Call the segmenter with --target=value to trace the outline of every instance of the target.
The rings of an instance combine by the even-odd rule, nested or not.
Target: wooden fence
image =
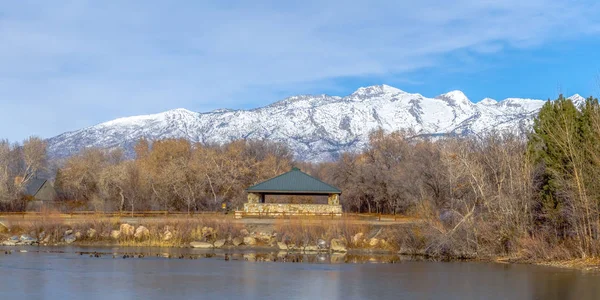
[[[299,218],[332,218],[330,219],[344,218],[368,220],[398,220],[406,217],[398,215],[387,215],[359,213],[344,213],[340,214],[332,213],[317,214],[313,213],[306,214],[300,213],[248,213],[241,211],[229,211],[226,213],[222,211],[202,211],[196,212],[168,211],[149,211],[123,212],[82,211],[66,212],[0,212],[0,217],[24,218],[47,217],[74,218],[83,218],[87,216],[102,217],[108,218],[115,217],[131,218],[174,217],[199,217],[204,216],[233,217],[237,219],[246,218],[284,218],[288,219]]]
[[[112,212],[90,211],[74,211],[69,213],[59,212],[0,212],[0,216],[29,217],[56,216],[65,218],[74,217],[94,216],[109,217],[154,217],[177,216],[194,216],[217,215],[224,215],[224,212],[212,211],[189,212],[171,211],[147,211],[125,212]]]

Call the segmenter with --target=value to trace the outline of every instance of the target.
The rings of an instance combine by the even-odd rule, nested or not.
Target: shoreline
[[[518,264],[525,264],[594,272],[600,272],[600,258],[557,260],[536,260],[515,256],[466,256],[459,253],[446,257],[430,255],[417,245],[403,244],[402,239],[406,237],[407,232],[398,229],[406,227],[406,223],[381,226],[371,224],[357,223],[352,219],[328,220],[277,220],[267,223],[249,223],[232,222],[228,219],[208,218],[201,218],[174,220],[170,219],[150,222],[139,218],[134,224],[123,223],[121,219],[95,218],[69,224],[60,218],[30,220],[26,222],[0,227],[0,249],[17,249],[22,246],[44,249],[67,247],[96,248],[159,248],[167,250],[182,249],[238,253],[286,253],[290,255],[311,255],[388,256],[392,263],[399,257],[409,257],[413,260],[452,261],[471,261]]]
[[[67,244],[63,242],[59,243],[42,245],[22,245],[9,246],[0,244],[1,251],[24,252],[67,252],[59,250],[74,248],[80,250],[72,252],[87,254],[97,253],[97,249],[104,250],[113,249],[126,250],[143,249],[144,251],[125,251],[115,252],[120,254],[133,253],[139,254],[158,253],[166,254],[170,250],[178,250],[173,253],[181,253],[183,249],[187,255],[212,257],[222,255],[254,255],[253,257],[271,254],[294,256],[335,256],[339,258],[350,257],[351,261],[338,261],[334,263],[399,263],[400,261],[473,262],[525,265],[530,265],[548,267],[586,272],[600,272],[600,258],[575,259],[551,261],[533,260],[511,257],[469,258],[448,258],[436,257],[420,254],[401,253],[392,250],[360,248],[351,248],[344,252],[336,252],[329,249],[320,251],[304,251],[299,249],[291,250],[283,250],[273,246],[227,246],[219,248],[196,248],[184,245],[174,246],[154,246],[99,242],[83,242]],[[54,249],[57,251],[44,251],[44,249]],[[363,257],[363,262],[356,257]],[[87,247],[91,251],[79,251],[86,250]],[[106,254],[113,252],[99,252]],[[157,251],[145,251],[150,249]],[[391,258],[386,260],[380,258]]]

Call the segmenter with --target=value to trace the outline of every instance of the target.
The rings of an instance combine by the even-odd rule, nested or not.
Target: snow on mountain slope
[[[222,143],[237,139],[267,139],[285,143],[290,146],[298,159],[318,161],[335,159],[341,152],[360,150],[367,145],[369,132],[378,128],[390,131],[411,128],[415,133],[425,135],[481,133],[490,130],[505,130],[518,131],[527,130],[531,125],[533,116],[546,101],[529,99],[509,98],[498,102],[488,97],[476,104],[472,102],[460,91],[454,91],[432,98],[406,92],[387,85],[380,85],[360,88],[350,95],[343,97],[323,95],[303,95],[290,97],[267,106],[250,110],[235,110],[221,109],[204,113],[196,113],[181,108],[157,114],[118,119],[80,130],[59,135],[48,140],[50,155],[54,157],[67,157],[87,147],[114,148],[123,146],[131,155],[133,145],[142,137],[152,140],[168,138],[186,138],[193,142],[212,143]],[[573,95],[579,101],[581,96]]]

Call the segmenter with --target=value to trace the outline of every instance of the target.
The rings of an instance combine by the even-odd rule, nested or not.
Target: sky
[[[292,95],[311,94],[347,95],[362,86],[385,84],[431,97],[456,89],[463,91],[474,103],[487,97],[499,100],[509,97],[545,99],[556,97],[558,93],[600,97],[600,2],[595,0],[565,0],[351,1],[191,1],[112,1],[49,1],[0,1],[0,138],[18,141],[33,135],[46,138],[120,117],[153,113],[179,108],[202,112],[220,108],[246,109],[264,106]]]

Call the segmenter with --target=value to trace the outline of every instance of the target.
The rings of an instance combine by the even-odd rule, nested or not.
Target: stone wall
[[[330,194],[328,198],[328,204],[331,205],[339,205],[339,195],[337,194]]]
[[[261,198],[261,195],[257,193],[248,193],[248,203],[259,203]]]
[[[324,215],[341,216],[342,212],[341,205],[310,204],[288,204],[266,203],[245,203],[243,212],[236,213],[236,216],[280,216],[309,215]]]

